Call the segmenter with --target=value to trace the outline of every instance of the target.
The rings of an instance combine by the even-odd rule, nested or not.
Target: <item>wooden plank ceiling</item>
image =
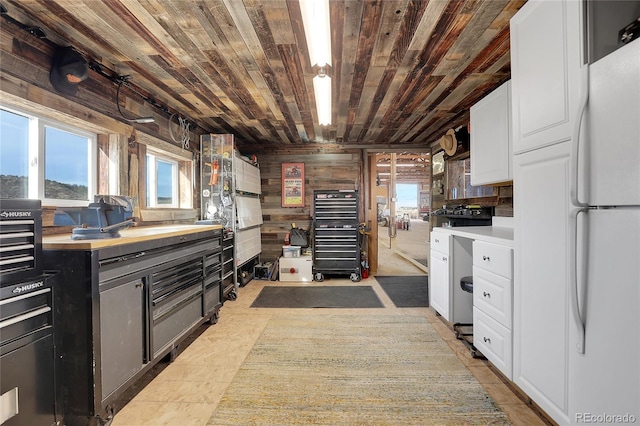
[[[333,67],[328,70],[333,82],[332,126],[318,126],[312,80],[315,74],[309,60],[298,0],[1,0],[11,16],[26,24],[40,26],[56,44],[73,46],[89,60],[118,75],[130,75],[132,86],[199,126],[198,133],[235,133],[239,148],[246,147],[252,152],[276,148],[314,150],[330,146],[418,152],[437,142],[447,129],[467,124],[470,106],[510,77],[509,40],[509,20],[526,0],[421,0],[330,0]]]

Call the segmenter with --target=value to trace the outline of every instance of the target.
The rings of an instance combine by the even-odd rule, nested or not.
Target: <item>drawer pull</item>
[[[447,260],[447,258],[446,257],[442,257],[442,260],[446,262]]]
[[[484,337],[483,338],[483,339],[485,343],[489,343],[490,345],[491,341],[490,338]]]
[[[483,292],[483,296],[489,298],[491,297],[491,294],[487,292]]]
[[[490,257],[488,256],[483,256],[483,260],[486,261],[490,261]]]
[[[435,239],[435,243],[439,243],[440,242],[439,239]]]

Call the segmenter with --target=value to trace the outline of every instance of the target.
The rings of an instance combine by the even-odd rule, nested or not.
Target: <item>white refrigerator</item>
[[[577,122],[572,155],[571,214],[569,239],[571,284],[569,288],[573,329],[569,349],[569,413],[572,423],[640,423],[640,39],[636,39],[582,68],[582,114]]]

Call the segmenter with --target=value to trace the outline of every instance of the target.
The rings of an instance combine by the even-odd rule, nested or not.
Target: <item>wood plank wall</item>
[[[296,223],[297,227],[310,230],[312,223],[313,190],[340,189],[356,189],[361,190],[361,177],[363,167],[361,157],[361,151],[356,149],[338,153],[320,153],[310,154],[283,152],[265,153],[258,155],[262,184],[262,193],[261,197],[263,218],[262,233],[262,252],[261,261],[272,261],[281,254],[285,235],[291,228],[291,223]],[[281,207],[281,163],[300,162],[305,163],[305,207]],[[361,207],[361,219],[363,216],[363,208]]]
[[[81,83],[75,96],[66,95],[56,92],[48,80],[55,44],[47,39],[39,39],[3,20],[0,26],[0,99],[3,104],[47,117],[97,134],[99,147],[98,164],[98,189],[100,194],[110,193],[109,182],[110,175],[109,164],[114,161],[118,164],[117,179],[120,194],[132,196],[140,202],[139,207],[144,209],[145,191],[145,165],[143,160],[148,145],[190,160],[199,146],[199,129],[192,128],[190,134],[191,143],[188,149],[183,149],[181,144],[172,142],[168,125],[175,125],[175,119],[170,122],[170,115],[142,101],[140,97],[126,87],[120,93],[121,108],[127,116],[153,116],[156,122],[148,124],[133,124],[125,122],[117,109],[115,101],[116,85],[93,70],[89,70],[89,77]],[[137,210],[136,216],[142,218],[145,224],[158,223],[192,223],[197,217],[198,192],[190,185],[182,184],[181,199],[194,202],[194,209]],[[53,227],[53,207],[44,207],[43,224],[45,233],[64,233],[70,231],[65,227]],[[191,170],[186,166],[186,162],[180,162],[180,173],[191,176]]]

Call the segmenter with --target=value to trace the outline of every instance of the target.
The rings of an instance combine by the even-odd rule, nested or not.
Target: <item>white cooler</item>
[[[280,257],[279,262],[279,281],[287,281],[310,282],[313,280],[312,265],[313,263],[311,255],[302,255],[299,257],[292,257],[290,258]]]

